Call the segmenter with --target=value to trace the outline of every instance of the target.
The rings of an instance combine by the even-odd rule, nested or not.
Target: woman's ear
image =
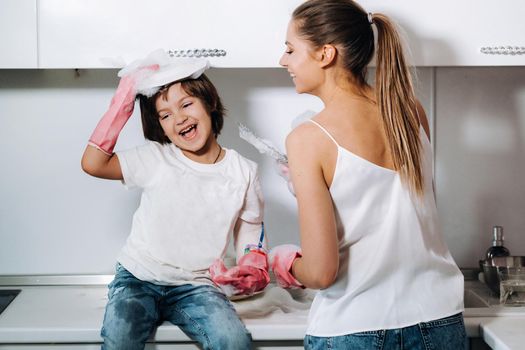
[[[336,47],[332,45],[326,44],[321,48],[321,52],[320,61],[321,67],[325,67],[335,62],[336,54],[337,56],[337,51]]]

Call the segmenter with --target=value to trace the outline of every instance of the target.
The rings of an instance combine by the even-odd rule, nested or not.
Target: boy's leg
[[[138,280],[130,273],[119,264],[116,273],[114,280],[110,283],[108,295],[109,299],[108,303],[106,307],[101,335],[104,340],[102,347],[103,350],[124,350],[144,349],[146,342],[157,325],[158,321],[157,294],[151,284]]]
[[[182,285],[173,288],[161,302],[161,311],[165,319],[180,327],[190,338],[200,343],[204,349],[223,350],[247,350],[251,348],[251,336],[237,314],[233,306],[225,295],[212,286],[204,286]]]

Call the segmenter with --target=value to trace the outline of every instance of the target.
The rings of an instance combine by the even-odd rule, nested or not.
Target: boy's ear
[[[325,67],[335,62],[335,59],[337,55],[337,50],[335,46],[328,44],[321,46],[320,53],[320,59],[319,64],[320,62],[321,67]]]

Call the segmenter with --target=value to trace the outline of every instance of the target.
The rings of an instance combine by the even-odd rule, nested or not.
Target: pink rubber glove
[[[277,282],[280,287],[293,289],[298,288],[306,288],[300,282],[295,279],[291,272],[292,265],[295,259],[302,256],[300,249],[298,246],[291,244],[285,244],[274,247],[269,253],[270,266],[274,273]]]
[[[149,71],[154,71],[159,69],[159,65],[151,65],[146,67],[141,67],[134,71],[122,77],[108,109],[99,122],[89,140],[89,144],[97,148],[108,155],[112,154],[119,135],[122,129],[132,114],[134,109],[137,82],[147,76]]]
[[[266,253],[262,252],[249,252],[240,258],[237,265],[227,270],[222,260],[218,259],[212,264],[209,271],[213,282],[219,286],[228,296],[235,295],[251,295],[265,288],[270,281],[268,270],[268,263]]]

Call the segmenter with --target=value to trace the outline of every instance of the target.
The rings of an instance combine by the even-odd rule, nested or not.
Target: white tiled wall
[[[128,233],[133,212],[138,204],[139,192],[125,190],[119,182],[91,178],[80,170],[80,158],[89,135],[107,106],[117,83],[114,70],[91,70],[76,72],[72,70],[0,70],[0,199],[0,274],[73,273],[111,273],[116,255]],[[461,266],[474,266],[490,243],[491,225],[504,225],[509,248],[514,254],[525,255],[524,219],[525,197],[525,164],[523,155],[525,134],[525,69],[521,67],[501,68],[423,68],[418,70],[419,82],[416,87],[418,95],[426,109],[432,124],[436,149],[436,186],[444,233],[453,255]],[[229,112],[220,140],[224,146],[234,148],[260,164],[263,190],[266,198],[266,224],[271,246],[283,243],[298,243],[295,203],[284,182],[275,172],[271,161],[238,137],[237,123],[242,122],[284,150],[284,139],[294,118],[306,110],[320,110],[321,104],[316,98],[296,94],[286,71],[278,69],[223,69],[210,71],[208,75],[216,85]],[[116,149],[131,147],[143,142],[137,111],[121,135]]]

